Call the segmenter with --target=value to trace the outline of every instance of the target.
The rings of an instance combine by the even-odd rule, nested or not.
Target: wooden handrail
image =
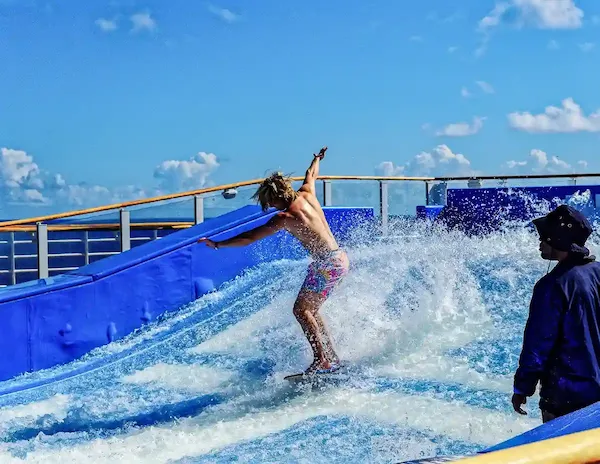
[[[97,224],[92,223],[90,224],[66,224],[48,225],[48,231],[91,231],[114,230],[120,230],[120,223],[111,223]],[[188,221],[172,221],[170,222],[152,222],[130,223],[130,229],[154,230],[157,229],[179,229],[191,227],[196,223]],[[15,232],[36,232],[36,225],[17,225],[13,226],[0,227],[0,233]]]
[[[95,213],[103,212],[135,206],[216,192],[236,188],[260,184],[264,180],[262,178],[189,191],[124,202],[43,216],[0,222],[0,229],[12,226],[44,222]],[[586,177],[600,177],[600,173],[562,174],[546,175],[542,174],[522,175],[492,176],[433,177],[383,176],[319,176],[317,180],[322,180],[395,181],[439,182],[458,181],[465,181],[473,179],[486,180],[550,179],[555,178],[568,178],[572,179]],[[291,177],[291,181],[302,181],[304,177]]]

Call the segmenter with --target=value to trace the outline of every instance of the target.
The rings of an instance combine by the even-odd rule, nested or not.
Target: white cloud
[[[584,13],[581,9],[577,7],[574,0],[512,0],[497,3],[492,11],[479,22],[479,30],[488,30],[498,26],[506,19],[510,16],[514,19],[516,25],[520,27],[529,26],[533,26],[542,29],[572,29],[581,27]]]
[[[111,32],[117,30],[118,26],[116,20],[111,20],[100,18],[95,21],[95,23],[102,31],[107,32]]]
[[[574,29],[582,27],[584,12],[576,5],[574,0],[508,0],[497,2],[491,12],[478,22],[478,31],[483,34],[480,46],[475,52],[476,56],[481,57],[485,52],[490,39],[491,31],[504,23],[509,22],[520,28],[530,26],[542,29]]]
[[[466,87],[462,87],[461,92],[461,96],[465,98],[468,98],[472,95]]]
[[[584,52],[588,52],[592,51],[595,47],[595,44],[591,42],[584,42],[586,43],[579,44],[579,48]]]
[[[476,134],[482,129],[485,118],[477,117],[477,116],[473,118],[473,123],[471,124],[465,122],[453,123],[446,126],[443,129],[436,132],[436,136],[444,136],[457,137],[468,136]]]
[[[567,98],[562,101],[562,107],[550,106],[546,107],[544,113],[535,115],[528,112],[514,112],[509,114],[508,118],[510,126],[518,130],[534,133],[563,133],[586,132],[600,132],[600,109],[588,116],[584,114],[580,106],[571,98]]]
[[[493,87],[488,83],[484,81],[476,81],[476,83],[481,89],[484,93],[492,94],[496,92],[495,91]]]
[[[568,163],[560,159],[556,156],[549,157],[547,153],[539,149],[531,149],[528,160],[516,161],[513,160],[506,163],[506,167],[510,170],[521,173],[544,174],[556,174],[573,172],[573,167]],[[581,160],[578,164],[587,166],[587,162]]]
[[[132,25],[132,32],[139,32],[144,30],[153,31],[156,29],[156,21],[151,17],[150,13],[146,12],[142,12],[134,14],[130,18]]]
[[[588,166],[588,162],[584,160],[581,160],[577,162],[577,164],[580,168],[586,170]]]
[[[175,191],[190,190],[205,187],[208,178],[219,166],[216,155],[212,153],[201,152],[187,161],[171,160],[162,162],[154,171],[154,176],[159,182],[159,188],[169,191]]]
[[[457,51],[458,49],[458,47],[456,46],[450,46],[448,49],[448,53],[453,53]]]
[[[378,175],[389,177],[396,177],[404,175],[405,166],[397,166],[391,161],[384,161],[375,168],[377,176]]]
[[[391,161],[385,161],[376,166],[375,171],[377,175],[390,176],[432,176],[430,175],[464,176],[475,174],[471,168],[471,164],[470,160],[460,153],[454,153],[447,145],[443,144],[437,146],[428,152],[423,151],[413,157],[410,161],[400,165],[396,165]]]
[[[51,206],[53,210],[64,208],[85,207],[126,201],[188,189],[199,188],[205,186],[210,176],[219,166],[216,155],[212,154],[202,153],[187,161],[167,160],[155,168],[154,176],[159,184],[146,189],[131,185],[110,189],[104,186],[84,183],[71,184],[66,181],[61,174],[55,174],[42,170],[34,161],[32,156],[21,150],[2,148],[0,152],[0,210],[5,216],[13,205],[44,206]],[[19,209],[10,213],[22,215]]]
[[[511,7],[511,4],[504,2],[498,2],[494,7],[492,11],[479,22],[478,27],[480,31],[484,31],[497,26],[500,24],[503,16]]]
[[[234,23],[240,19],[240,15],[234,13],[230,10],[225,8],[220,8],[213,5],[209,5],[208,8],[209,11],[222,20],[228,23]]]
[[[559,43],[555,40],[550,40],[548,44],[548,49],[552,50],[556,50],[560,48]]]

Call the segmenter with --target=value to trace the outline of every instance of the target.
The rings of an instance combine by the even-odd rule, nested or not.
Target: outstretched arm
[[[252,230],[240,234],[234,237],[218,242],[212,240],[207,238],[201,238],[197,243],[205,242],[207,246],[216,249],[227,247],[235,247],[246,246],[256,241],[260,240],[277,232],[285,228],[285,215],[276,215],[270,219],[267,223]]]
[[[320,161],[324,158],[327,147],[323,147],[318,154],[313,154],[314,157],[312,162],[308,169],[307,169],[303,185],[299,190],[315,194],[315,181],[319,174]]]

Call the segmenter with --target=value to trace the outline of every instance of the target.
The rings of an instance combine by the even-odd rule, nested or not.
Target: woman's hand
[[[218,249],[218,244],[210,239],[206,238],[200,238],[197,243],[201,243],[203,242],[208,246],[214,249]]]

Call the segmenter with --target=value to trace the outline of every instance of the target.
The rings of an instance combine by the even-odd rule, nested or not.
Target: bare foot
[[[331,364],[330,362],[326,360],[324,361],[314,360],[312,364],[306,369],[304,373],[307,374],[311,374],[320,369],[329,369],[331,368]]]

